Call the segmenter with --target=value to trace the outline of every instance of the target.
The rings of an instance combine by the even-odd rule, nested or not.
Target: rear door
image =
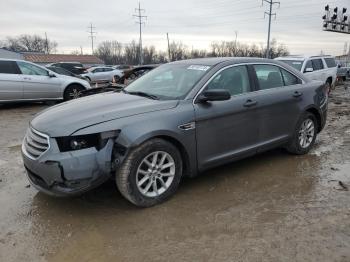
[[[238,66],[230,66],[220,71],[212,78],[204,89],[225,89],[229,91],[231,95],[231,99],[226,101],[220,101],[194,104],[196,120],[197,156],[199,169],[205,169],[220,164],[231,161],[240,157],[247,156],[255,153],[258,133],[258,127],[256,119],[255,102],[253,96],[252,89],[248,67],[244,65]]]
[[[257,64],[252,66],[256,75],[256,79],[259,89],[256,99],[258,103],[257,106],[257,117],[256,121],[259,122],[259,131],[258,142],[261,149],[266,149],[275,145],[286,141],[293,132],[301,112],[299,107],[303,94],[303,90],[302,80],[301,80],[290,72],[278,66],[269,64]]]
[[[20,70],[22,74],[23,92],[23,99],[55,99],[62,97],[61,85],[60,87],[61,82],[58,77],[50,77],[48,71],[42,68],[37,66],[30,63],[19,61],[17,63]]]
[[[23,98],[23,88],[22,81],[19,69],[14,61],[3,60],[1,61],[0,62],[0,101],[2,101],[19,100]]]

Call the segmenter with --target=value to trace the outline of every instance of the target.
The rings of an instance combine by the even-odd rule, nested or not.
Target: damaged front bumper
[[[48,138],[49,146],[48,150],[36,159],[31,156],[26,150],[25,142],[22,145],[22,153],[24,165],[26,169],[28,178],[33,187],[46,194],[61,197],[78,195],[90,190],[100,185],[111,177],[111,157],[114,143],[113,139],[109,139],[105,146],[99,151],[95,148],[90,148],[68,152],[60,152],[55,138]]]

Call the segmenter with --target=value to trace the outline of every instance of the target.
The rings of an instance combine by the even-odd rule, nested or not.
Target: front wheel
[[[118,189],[124,197],[137,206],[142,207],[149,207],[155,205],[164,201],[174,194],[180,182],[182,174],[182,161],[181,156],[177,148],[172,144],[162,139],[153,139],[146,142],[134,150],[129,154],[116,174],[116,181]]]
[[[81,93],[84,89],[85,90],[82,86],[76,85],[71,85],[67,87],[64,93],[64,100],[67,101],[81,97]]]
[[[287,147],[287,150],[291,153],[299,155],[307,154],[313,146],[315,142],[317,134],[317,121],[315,117],[312,113],[305,113],[299,120],[293,136]]]

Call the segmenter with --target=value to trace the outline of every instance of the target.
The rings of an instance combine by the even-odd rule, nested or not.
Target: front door
[[[213,89],[225,89],[229,91],[231,95],[231,100],[223,101],[200,103],[195,103],[196,124],[197,156],[198,166],[200,170],[237,159],[239,157],[243,157],[255,153],[255,146],[257,142],[258,128],[256,119],[255,102],[254,98],[252,97],[250,79],[247,66],[231,66],[218,72],[207,85],[204,90]]]
[[[62,97],[62,92],[60,86],[60,81],[58,77],[50,77],[48,71],[42,68],[37,66],[30,63],[22,62],[17,62],[17,63],[22,73],[23,93],[23,99],[45,99],[49,98],[56,99]]]

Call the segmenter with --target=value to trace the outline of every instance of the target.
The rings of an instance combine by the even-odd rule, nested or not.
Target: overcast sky
[[[138,26],[133,15],[138,4],[138,1],[110,0],[0,0],[1,6],[0,25],[0,41],[9,36],[14,36],[22,34],[38,34],[44,36],[46,31],[49,38],[58,42],[58,52],[69,53],[74,50],[79,50],[81,45],[85,53],[91,52],[91,45],[88,36],[88,25],[92,22],[97,32],[96,44],[106,40],[116,40],[126,44],[134,39],[138,41]],[[238,31],[238,41],[246,43],[266,44],[268,19],[264,19],[264,11],[268,8],[266,4],[262,6],[260,0],[141,0],[141,7],[147,11],[143,14],[148,16],[144,30],[144,45],[154,45],[161,49],[166,49],[166,32],[169,32],[171,41],[181,41],[191,48],[209,48],[211,41],[235,40],[235,31]],[[280,0],[280,8],[274,7],[277,17],[272,23],[272,37],[285,44],[293,54],[319,54],[321,50],[328,54],[338,55],[343,53],[344,44],[347,40],[350,44],[350,35],[327,32],[322,31],[322,16],[324,12],[324,6],[328,3],[332,7],[338,6],[350,8],[350,0],[327,1],[319,0]]]

